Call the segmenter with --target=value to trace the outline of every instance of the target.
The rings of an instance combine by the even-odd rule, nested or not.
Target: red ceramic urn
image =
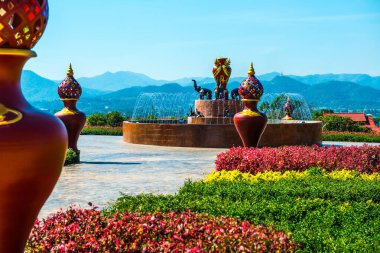
[[[248,72],[248,76],[241,84],[238,91],[241,97],[244,104],[244,108],[242,112],[235,114],[234,119],[234,124],[245,147],[257,147],[260,140],[261,136],[265,129],[268,120],[265,114],[258,111],[257,104],[260,99],[262,95],[264,90],[262,85],[259,80],[255,76],[255,72],[253,68],[253,64],[252,63]]]
[[[76,105],[82,93],[81,85],[76,81],[71,64],[70,65],[67,74],[66,78],[61,82],[58,88],[58,93],[60,97],[64,104],[64,108],[60,111],[55,114],[62,121],[66,127],[68,135],[69,146],[68,147],[77,153],[79,158],[79,151],[77,146],[77,142],[79,138],[81,131],[85,125],[86,119],[86,115],[82,112],[77,109]]]
[[[63,166],[67,144],[67,136],[64,125],[56,117],[44,113],[32,107],[24,98],[21,92],[19,83],[22,67],[28,58],[35,55],[31,50],[0,49],[0,253],[10,252],[18,253],[24,252],[24,247],[35,220],[44,203],[52,191],[59,177]]]
[[[1,0],[0,5],[0,25],[1,29],[0,38],[0,253],[23,253],[28,237],[40,210],[52,191],[60,175],[63,166],[67,144],[67,136],[64,125],[56,117],[42,112],[31,106],[23,97],[20,86],[20,78],[23,66],[30,57],[37,56],[34,52],[29,50],[41,36],[47,22],[48,5],[46,0],[37,1],[21,0]]]

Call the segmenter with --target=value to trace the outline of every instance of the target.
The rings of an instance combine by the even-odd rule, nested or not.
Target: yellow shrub
[[[240,180],[247,181],[253,183],[260,181],[277,181],[285,179],[289,179],[293,180],[306,178],[309,177],[313,177],[312,175],[308,175],[307,171],[302,172],[292,171],[287,171],[283,173],[279,172],[268,171],[263,173],[258,173],[254,175],[250,173],[243,173],[237,170],[229,171],[221,170],[223,171],[215,171],[207,175],[204,180],[206,183],[218,180],[222,180],[231,181]],[[337,180],[348,180],[360,177],[362,179],[367,181],[380,180],[380,173],[366,174],[359,174],[353,171],[344,170],[329,172],[323,171],[323,176],[326,177]]]

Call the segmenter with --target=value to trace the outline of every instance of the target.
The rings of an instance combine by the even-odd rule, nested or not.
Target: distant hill
[[[193,78],[187,77],[187,78],[177,79],[172,82],[177,83],[183,86],[193,85],[192,80],[193,79],[197,81],[199,86],[200,85],[208,84],[212,83],[214,87],[215,81],[213,77],[191,77]],[[262,81],[270,81],[281,74],[277,72],[272,72],[263,75],[259,75],[258,78]],[[242,80],[243,80],[247,77],[231,77],[229,81],[229,85],[234,82],[238,83],[240,84]]]
[[[297,76],[293,75],[289,75],[289,78],[290,77],[301,82],[312,85],[322,83],[333,81],[352,82],[365,86],[368,86],[376,89],[380,89],[380,76],[374,77],[372,77],[366,74],[315,74],[317,75]]]
[[[38,75],[32,71],[28,70],[23,70],[21,78],[21,85],[23,93],[27,100],[31,102],[36,101],[54,101],[60,99],[57,93],[57,89],[59,82],[49,80]],[[106,92],[98,90],[86,88],[87,87],[83,87],[83,93],[82,97],[84,98],[93,97],[105,94]]]
[[[211,83],[215,84],[214,77],[189,77],[178,79],[172,81],[164,80],[156,80],[149,77],[143,74],[126,71],[121,71],[115,73],[107,72],[101,75],[96,76],[92,77],[87,77],[79,78],[78,80],[83,87],[105,91],[115,91],[136,86],[155,86],[162,85],[168,83],[176,83],[182,86],[192,86],[193,84],[192,79],[196,80],[199,85],[209,84]],[[281,74],[277,72],[273,72],[259,76],[258,77],[259,79],[265,81],[270,81]],[[246,77],[231,77],[229,83],[236,82],[240,83]]]
[[[22,71],[21,81],[21,85],[24,96],[30,101],[34,101],[43,100],[50,101],[59,99],[57,92],[57,87],[59,86],[55,82],[42,77],[29,70]]]
[[[160,80],[155,80],[144,75],[128,72],[120,72],[116,73],[109,73],[93,78],[78,78],[83,88],[83,94],[81,99],[78,103],[78,107],[87,113],[103,112],[107,112],[116,110],[121,111],[128,115],[132,115],[136,101],[140,94],[147,93],[168,93],[183,94],[194,100],[198,95],[193,89],[191,79],[189,78],[178,79],[180,82],[172,82]],[[316,107],[337,108],[346,108],[351,110],[376,109],[380,111],[380,90],[351,81],[339,81],[329,80],[331,78],[349,79],[349,75],[314,75],[306,77],[297,77],[285,76],[275,72],[259,77],[264,86],[265,94],[272,93],[298,93],[304,96],[308,103]],[[30,71],[24,71],[22,77],[22,85],[23,91],[28,100],[38,107],[54,113],[62,107],[62,102],[58,100],[57,89],[58,83],[42,77]],[[198,85],[213,91],[215,84],[213,78],[196,78]],[[237,88],[244,77],[236,77],[230,79],[228,86],[230,91],[235,88]],[[367,80],[368,82],[376,83],[377,77],[352,75],[353,80],[359,81]],[[123,80],[130,80],[131,87],[126,88]],[[102,87],[99,80],[109,80]],[[93,89],[88,87],[96,87],[103,90]],[[144,85],[132,85],[132,83],[139,83]],[[328,80],[318,83],[317,80]],[[122,87],[121,89],[113,90],[116,87]],[[112,85],[113,89],[109,89]]]
[[[363,86],[353,82],[330,81],[328,82],[312,85],[307,89],[302,92],[306,99],[312,103],[319,106],[323,106],[329,108],[337,108],[341,107],[350,108],[369,108],[380,109],[380,90],[372,88],[367,86]]]
[[[283,92],[292,93],[303,93],[304,90],[308,89],[309,85],[305,84],[294,79],[286,76],[277,76],[271,81],[269,81],[263,82],[265,93],[279,93]]]
[[[88,77],[79,78],[78,81],[83,87],[101,90],[102,91],[114,91],[135,86],[161,85],[169,82],[168,81],[158,80],[153,79],[143,74],[136,73],[127,71],[122,71],[114,73],[108,72],[101,75],[93,77],[88,78]]]
[[[192,79],[197,80],[199,86],[212,83],[214,84],[215,82],[213,77],[189,77],[173,80],[157,80],[143,74],[126,71],[114,72],[116,73],[107,72],[99,76],[78,78],[78,80],[83,87],[103,91],[115,91],[136,86],[156,86],[168,83],[176,83],[183,86],[193,86]],[[305,84],[312,85],[331,81],[354,82],[364,86],[375,88],[380,90],[380,77],[374,77],[364,74],[319,74],[317,75],[298,76],[292,75],[286,75],[288,77]],[[257,76],[262,81],[270,82],[278,77],[285,77],[280,73],[276,72],[273,72]],[[229,83],[235,82],[239,83],[247,76],[243,76],[239,77],[231,77]]]

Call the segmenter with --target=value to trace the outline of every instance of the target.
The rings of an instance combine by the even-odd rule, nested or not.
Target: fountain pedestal
[[[219,99],[215,100],[195,100],[195,111],[201,115],[196,116],[192,116],[188,117],[188,124],[233,124],[233,116],[238,112],[242,110],[243,106],[240,100],[230,100]]]

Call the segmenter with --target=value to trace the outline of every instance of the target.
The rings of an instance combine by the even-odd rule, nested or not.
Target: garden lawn
[[[197,213],[208,213],[216,216],[225,215],[267,226],[273,225],[276,229],[284,230],[286,234],[291,234],[291,240],[297,243],[302,243],[302,252],[380,252],[380,177],[377,172],[370,175],[344,171],[324,172],[319,169],[310,169],[303,172],[286,172],[282,174],[278,172],[271,172],[259,173],[255,175],[233,171],[214,172],[203,181],[195,182],[188,182],[174,195],[144,195],[132,196],[124,195],[105,211],[105,213],[123,212],[125,210],[143,212],[141,213],[180,211],[191,210]]]

